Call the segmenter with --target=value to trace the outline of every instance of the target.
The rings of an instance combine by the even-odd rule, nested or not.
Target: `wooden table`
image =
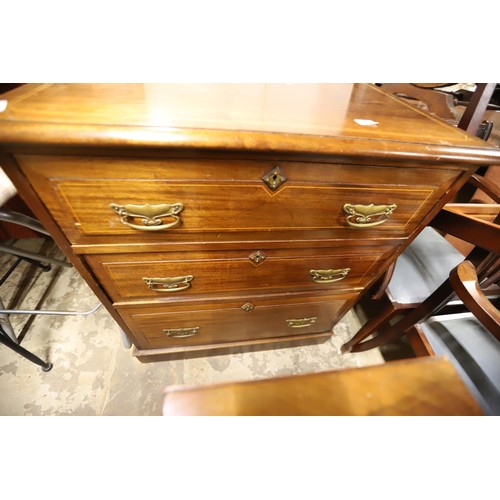
[[[443,358],[421,358],[413,360],[392,362],[376,366],[245,382],[186,388],[181,386],[168,387],[165,391],[163,411],[164,416],[206,416],[210,415],[243,416],[333,415],[337,416],[402,415],[483,415],[482,411],[465,386],[450,362]]]

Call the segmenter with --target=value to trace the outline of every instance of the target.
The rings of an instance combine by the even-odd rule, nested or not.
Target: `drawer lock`
[[[180,291],[185,290],[191,287],[191,283],[194,278],[191,274],[187,276],[174,277],[158,278],[151,278],[145,277],[141,279],[146,282],[146,283],[151,290],[162,293],[169,292],[176,292]]]
[[[330,283],[342,280],[348,275],[351,269],[349,268],[343,268],[345,269],[313,270],[315,269],[310,270],[310,274],[312,278],[315,283]]]
[[[359,205],[345,204],[342,209],[347,216],[346,219],[347,224],[352,227],[361,228],[373,227],[382,224],[387,220],[397,207],[397,204],[385,205],[376,205],[372,204],[368,205]]]
[[[268,186],[273,192],[282,184],[288,180],[284,173],[279,166],[275,166],[272,170],[262,177],[262,179]]]

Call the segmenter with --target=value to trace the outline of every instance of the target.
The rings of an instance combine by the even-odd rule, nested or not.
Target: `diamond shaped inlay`
[[[255,264],[259,264],[265,260],[267,256],[266,255],[265,253],[259,250],[260,251],[253,252],[253,253],[249,255],[249,259],[255,263]]]
[[[272,170],[262,177],[262,180],[268,185],[271,190],[275,190],[282,184],[287,181],[287,178],[279,166],[275,166]]]
[[[254,309],[256,307],[251,303],[245,303],[245,304],[241,306],[241,310],[242,309],[247,312],[248,312]]]

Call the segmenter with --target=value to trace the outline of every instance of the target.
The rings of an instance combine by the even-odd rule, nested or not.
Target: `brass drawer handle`
[[[345,269],[314,270],[310,270],[310,272],[312,279],[315,283],[330,283],[342,280],[348,275],[351,270],[350,268],[343,268]]]
[[[387,220],[397,207],[397,204],[385,205],[360,205],[344,204],[343,209],[344,213],[347,214],[346,221],[349,226],[357,228],[362,228],[373,227],[382,224]],[[380,218],[380,220],[373,221],[373,218]]]
[[[152,205],[148,204],[142,205],[135,205],[129,204],[121,206],[113,203],[108,206],[120,216],[122,223],[134,229],[145,231],[157,231],[176,227],[181,224],[181,220],[178,214],[182,211],[184,207],[182,203],[166,204]],[[129,220],[134,218],[142,219],[142,225],[135,224]],[[165,217],[174,218],[172,222],[164,224],[162,220]]]
[[[162,293],[175,292],[185,290],[191,287],[191,281],[195,278],[191,275],[187,276],[174,277],[158,278],[151,278],[145,277],[141,279],[146,282],[146,283],[151,290]]]
[[[292,328],[301,328],[308,327],[312,325],[316,322],[317,318],[318,317],[308,317],[310,318],[292,319],[287,319],[286,321],[288,326]]]
[[[200,327],[195,327],[191,328],[168,329],[166,329],[161,330],[169,337],[174,338],[180,338],[191,337],[196,335],[199,333]]]

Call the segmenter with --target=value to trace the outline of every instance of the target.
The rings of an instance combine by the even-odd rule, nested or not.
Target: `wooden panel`
[[[461,214],[465,214],[468,216],[476,218],[484,221],[493,222],[498,216],[500,212],[500,208],[498,204],[480,203],[448,203],[445,208],[448,211],[452,211]]]
[[[479,139],[464,133],[382,91],[374,86],[363,84],[200,84],[196,85],[156,84],[61,84],[27,85],[4,96],[9,105],[0,118],[0,143],[8,145],[9,151],[26,149],[33,145],[56,145],[62,149],[80,147],[137,149],[166,148],[197,148],[278,151],[298,151],[369,156],[429,159],[435,161],[482,161],[488,164],[500,157],[498,150],[485,148]],[[367,126],[361,120],[367,119],[373,121]]]
[[[295,290],[305,291],[310,290],[346,289],[352,287],[363,287],[380,266],[379,259],[387,257],[390,247],[377,247],[361,249],[309,249],[293,249],[283,250],[264,247],[255,247],[238,251],[200,252],[178,252],[143,254],[88,255],[86,259],[114,302],[142,299],[147,300],[169,300],[198,294],[213,293],[223,294],[246,291],[260,292]],[[143,278],[164,278],[181,276],[194,276],[188,288],[170,292],[156,291],[149,288]],[[313,281],[310,273],[312,269],[318,270],[341,269],[351,269],[343,279],[330,283],[317,283]],[[263,252],[266,258],[257,264],[248,257],[257,251]]]
[[[186,184],[171,184],[167,186],[157,183],[142,182],[139,188],[137,182],[122,181],[118,183],[81,181],[77,183],[59,182],[57,187],[61,196],[66,202],[65,208],[73,215],[74,225],[82,234],[89,235],[113,234],[118,235],[134,233],[138,231],[121,223],[120,217],[109,209],[110,202],[120,205],[131,204],[165,204],[183,203],[184,209],[179,216],[182,222],[180,226],[166,231],[185,232],[207,232],[285,230],[312,230],[348,228],[342,208],[346,203],[370,205],[397,205],[397,209],[387,222],[377,227],[377,231],[400,229],[409,235],[410,230],[407,226],[422,208],[433,191],[432,189],[402,188],[363,188],[317,187],[313,189],[306,187],[288,185],[272,196],[264,186],[258,185]],[[169,224],[173,219],[166,218],[164,223]]]
[[[141,335],[145,344],[137,346],[142,349],[198,346],[244,340],[258,341],[260,339],[285,337],[293,334],[297,336],[329,331],[356,295],[351,294],[344,295],[298,298],[284,296],[279,298],[245,297],[239,300],[183,303],[182,305],[121,307],[117,305],[117,309],[130,328]],[[168,337],[163,330],[168,329],[191,329],[199,327],[199,332],[194,336],[179,338]],[[289,327],[286,320],[300,320],[306,318],[316,318],[310,326],[295,328]],[[252,304],[253,309],[247,311],[241,308],[246,304]]]
[[[332,184],[340,185],[361,186],[371,183],[382,185],[397,185],[421,187],[436,186],[447,180],[451,180],[465,169],[462,167],[446,165],[441,168],[433,165],[410,168],[403,165],[393,166],[370,164],[347,164],[339,161],[331,162],[323,160],[319,157],[309,161],[291,161],[290,155],[280,156],[267,156],[257,159],[249,159],[248,155],[220,152],[204,158],[197,154],[195,159],[182,157],[170,156],[165,152],[164,157],[160,159],[126,156],[66,156],[18,154],[16,158],[23,169],[32,176],[37,184],[43,182],[44,178],[56,181],[61,179],[72,180],[115,180],[194,181],[214,181],[221,180],[227,182],[252,180],[259,182],[262,177],[278,165],[282,169],[289,182],[311,185]]]
[[[237,231],[269,232],[270,240],[274,231],[342,231],[344,238],[359,238],[359,231],[363,231],[363,238],[376,238],[382,235],[407,236],[453,181],[458,172],[445,170],[415,169],[409,172],[403,169],[305,163],[198,160],[138,161],[129,164],[125,159],[92,159],[92,168],[89,159],[20,157],[21,165],[36,185],[46,204],[74,243],[78,243],[80,236],[122,235],[139,236],[145,241],[161,241],[165,234],[171,235],[198,232],[231,233]],[[120,217],[109,208],[110,203],[123,204],[169,204],[184,203],[184,209],[179,215],[182,223],[177,227],[158,232],[142,232],[123,224]],[[343,208],[345,203],[399,205],[388,221],[374,228],[352,229],[348,226]],[[289,179],[274,192],[260,178],[277,163]],[[173,218],[165,218],[164,224],[171,222]]]
[[[203,415],[311,415],[343,415],[347,416],[394,415],[461,415],[478,416],[484,414],[449,361],[441,358],[422,359],[391,362],[378,366],[301,375],[263,380],[198,387],[175,386],[166,388],[163,409],[164,416]]]

